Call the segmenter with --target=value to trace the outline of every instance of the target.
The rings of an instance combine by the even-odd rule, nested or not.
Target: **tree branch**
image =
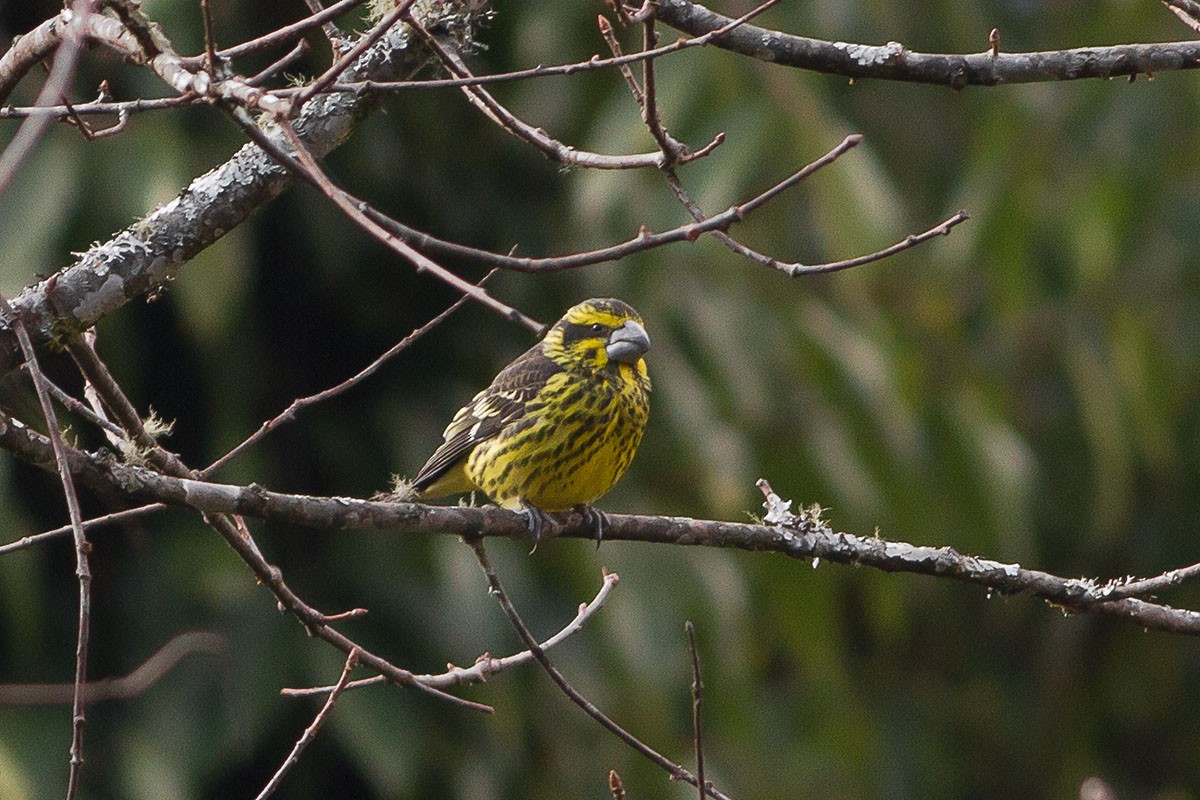
[[[799,560],[819,559],[837,563],[952,579],[1008,595],[1029,594],[1071,611],[1087,611],[1120,618],[1145,628],[1200,637],[1200,613],[1128,597],[1110,598],[1113,587],[1093,580],[1068,578],[962,553],[951,547],[929,547],[835,531],[819,518],[819,508],[788,517],[785,502],[768,500],[767,525],[659,516],[608,514],[604,539],[679,545],[693,545],[778,553]],[[342,497],[320,497],[272,492],[258,485],[240,486],[171,477],[68,447],[67,462],[85,484],[119,491],[134,501],[156,501],[213,514],[236,514],[323,529],[387,529],[390,533],[525,538],[528,532],[523,515],[490,506],[480,508],[369,501]],[[0,446],[38,466],[53,468],[53,454],[47,438],[0,412]],[[550,516],[545,535],[594,540],[594,525],[578,512]],[[1200,571],[1193,570],[1169,580],[1157,581],[1152,586],[1174,585]]]
[[[473,551],[489,585],[489,592],[497,601],[522,641],[555,684],[568,698],[607,730],[668,773],[672,780],[682,780],[700,787],[701,800],[706,793],[717,800],[731,800],[728,796],[711,786],[706,786],[693,774],[664,756],[626,730],[609,717],[571,685],[549,659],[507,596],[486,552],[482,539],[473,537],[465,540]]]
[[[139,696],[148,690],[183,660],[193,654],[224,655],[227,651],[226,641],[216,633],[194,631],[180,634],[169,641],[132,671],[124,676],[90,681],[85,685],[84,702],[88,705],[107,700],[125,700]],[[0,684],[0,705],[56,705],[72,702],[74,684]]]
[[[1066,50],[1018,53],[931,54],[912,52],[896,41],[880,46],[812,39],[746,24],[737,27],[713,40],[714,45],[750,57],[790,67],[854,78],[868,78],[942,85],[958,89],[971,85],[993,85],[1128,76],[1200,68],[1200,41],[1190,41],[1078,48]],[[728,25],[732,20],[689,0],[660,0],[657,18],[689,35],[698,36]]]
[[[485,653],[478,657],[471,667],[466,668],[450,665],[446,671],[439,674],[415,675],[414,679],[429,687],[445,688],[472,683],[483,683],[496,674],[534,660],[534,654],[527,649],[512,655],[498,658]],[[590,603],[581,604],[576,616],[559,632],[539,644],[543,651],[549,650],[580,630],[585,622],[604,605],[609,594],[619,581],[618,574],[603,571],[601,588]],[[329,693],[335,687],[321,686],[301,689],[283,689],[280,693],[286,696],[301,696]],[[384,683],[386,679],[381,675],[349,682],[346,688],[351,689]]]
[[[227,233],[280,194],[293,182],[290,174],[255,144],[246,144],[226,163],[193,181],[177,197],[107,241],[88,249],[72,266],[26,289],[12,302],[23,316],[35,344],[62,342],[93,325],[98,319],[171,279],[181,266]],[[294,126],[310,152],[320,159],[347,140],[361,119],[374,110],[382,97],[376,92],[323,94],[306,104]],[[346,81],[410,77],[427,63],[428,53],[401,28],[393,28],[341,76]],[[0,325],[0,377],[21,363],[15,337],[8,326]],[[461,14],[461,7],[451,4],[422,4],[423,13]],[[458,29],[475,21],[457,16],[451,21],[424,19],[428,27],[446,24]]]

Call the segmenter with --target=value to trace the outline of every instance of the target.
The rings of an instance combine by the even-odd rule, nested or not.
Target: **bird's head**
[[[629,365],[641,376],[646,376],[646,367],[642,356],[650,349],[650,340],[639,314],[625,302],[615,299],[588,299],[572,307],[546,334],[544,345],[548,355],[560,354],[573,363],[593,369],[602,369],[610,365]]]

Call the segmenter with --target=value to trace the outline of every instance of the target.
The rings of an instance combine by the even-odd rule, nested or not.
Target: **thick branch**
[[[1110,599],[1107,588],[1089,580],[1072,579],[960,553],[950,547],[927,547],[834,531],[816,517],[774,517],[780,524],[753,524],[657,516],[607,515],[604,539],[719,547],[776,552],[796,559],[813,559],[952,579],[1006,594],[1030,594],[1064,608],[1119,617],[1147,628],[1200,637],[1200,613],[1130,598]],[[100,488],[115,488],[134,501],[157,501],[213,514],[236,514],[325,529],[386,529],[395,534],[432,534],[524,538],[528,532],[524,516],[491,506],[479,508],[379,502],[339,497],[318,497],[271,492],[257,485],[239,486],[170,477],[72,449],[67,462],[83,482]],[[37,465],[53,466],[53,456],[47,439],[0,413],[0,446]],[[549,520],[545,534],[592,540],[595,530],[584,515],[572,512]]]
[[[1200,68],[1200,41],[1191,41],[1078,48],[1067,50],[1018,53],[931,54],[912,52],[896,41],[880,46],[812,39],[744,24],[713,40],[713,45],[758,59],[807,70],[855,78],[871,78],[942,85],[957,89],[972,85],[991,85],[1126,76]],[[731,19],[688,0],[660,0],[658,19],[694,37],[730,24]]]
[[[91,326],[102,317],[169,280],[180,267],[283,192],[293,178],[258,147],[248,143],[227,162],[193,181],[174,199],[104,243],[92,247],[72,265],[27,289],[13,301],[36,343],[60,342]],[[368,92],[323,94],[306,104],[295,126],[310,152],[321,158],[347,140],[359,121],[376,107],[379,94]],[[406,28],[393,28],[341,77],[346,80],[409,78],[426,63],[428,54],[420,44],[409,39]],[[7,326],[0,326],[0,376],[20,364],[15,337]],[[426,4],[421,8],[440,8],[450,13],[442,4]],[[424,24],[437,27],[438,19],[425,19]]]

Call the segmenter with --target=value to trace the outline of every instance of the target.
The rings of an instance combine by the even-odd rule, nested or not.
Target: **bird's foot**
[[[551,519],[547,513],[529,503],[522,501],[519,513],[525,516],[527,529],[533,540],[533,547],[530,552],[530,556],[534,553],[547,526],[551,523]]]
[[[582,515],[584,523],[593,527],[595,532],[596,547],[598,549],[602,541],[604,528],[608,523],[608,517],[604,512],[592,506],[585,504],[576,505],[574,510]]]

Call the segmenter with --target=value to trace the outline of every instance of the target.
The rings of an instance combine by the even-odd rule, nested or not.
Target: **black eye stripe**
[[[585,325],[567,322],[562,324],[562,340],[564,345],[588,338],[595,338],[597,333],[592,324]],[[607,329],[607,326],[600,325],[602,329]]]

